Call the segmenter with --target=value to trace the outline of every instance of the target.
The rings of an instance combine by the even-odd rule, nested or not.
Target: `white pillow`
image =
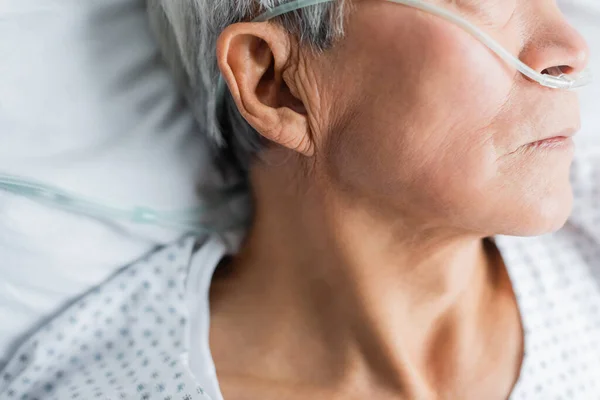
[[[196,194],[198,186],[220,182],[203,138],[174,86],[150,32],[143,0],[2,0],[0,7],[0,173],[30,177],[109,204],[125,206],[145,205],[160,209],[180,209],[197,205],[200,200]],[[59,211],[0,191],[0,364],[22,333],[31,328],[71,299],[104,279],[118,268],[138,258],[159,244],[175,240],[185,232],[90,218]]]

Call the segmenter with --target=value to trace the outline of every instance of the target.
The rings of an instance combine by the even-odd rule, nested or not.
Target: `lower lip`
[[[553,150],[568,149],[572,147],[573,143],[572,138],[568,137],[564,137],[554,137],[534,142],[527,145],[530,149],[549,150]]]

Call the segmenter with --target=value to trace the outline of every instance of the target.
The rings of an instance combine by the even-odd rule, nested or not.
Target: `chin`
[[[554,232],[562,228],[565,224],[571,214],[573,202],[573,193],[569,184],[564,189],[559,192],[540,197],[537,202],[533,202],[526,207],[524,212],[521,213],[523,217],[521,220],[523,223],[518,230],[520,231],[516,236],[536,236]]]

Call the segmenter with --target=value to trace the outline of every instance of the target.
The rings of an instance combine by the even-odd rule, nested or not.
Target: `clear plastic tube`
[[[77,196],[59,188],[19,177],[0,174],[0,190],[22,196],[47,205],[75,213],[103,219],[121,220],[141,224],[148,224],[171,228],[183,229],[192,232],[202,233],[209,232],[219,232],[244,225],[246,221],[234,221],[228,226],[210,226],[202,222],[202,217],[227,205],[231,201],[247,194],[247,188],[242,184],[223,189],[213,203],[203,207],[177,211],[159,211],[150,207],[140,206],[129,208],[122,208],[103,205],[97,202]]]
[[[508,64],[516,68],[519,72],[543,86],[556,89],[573,89],[587,85],[592,81],[592,75],[589,69],[575,75],[564,74],[558,67],[550,68],[548,72],[554,72],[556,75],[544,74],[535,71],[509,52],[490,36],[475,25],[467,20],[441,7],[430,4],[420,0],[384,0],[413,7],[440,17],[449,21],[462,28],[479,40]]]
[[[254,22],[263,22],[274,18],[278,16],[292,11],[310,6],[333,1],[334,0],[298,0],[282,4],[260,15],[251,21]]]
[[[416,8],[442,18],[462,28],[479,40],[503,60],[527,77],[543,86],[555,89],[575,89],[589,84],[593,79],[591,71],[588,69],[578,74],[565,74],[557,67],[548,69],[553,74],[542,74],[532,69],[508,51],[490,36],[475,25],[462,17],[439,6],[434,5],[422,0],[383,0]],[[252,22],[263,22],[288,12],[314,5],[335,0],[295,0],[275,7],[255,18]],[[219,91],[225,91],[224,83],[219,82]]]

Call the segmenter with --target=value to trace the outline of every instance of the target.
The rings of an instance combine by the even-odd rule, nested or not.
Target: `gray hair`
[[[229,25],[237,22],[250,21],[261,13],[287,1],[280,0],[147,0],[151,26],[155,32],[164,57],[174,73],[176,81],[182,88],[202,129],[218,146],[227,147],[239,168],[246,170],[253,154],[257,153],[265,144],[262,138],[244,119],[239,112],[228,89],[221,105],[217,103],[217,84],[220,74],[216,58],[216,42],[219,35]],[[343,35],[344,15],[343,7],[345,0],[336,1],[312,6],[282,15],[274,19],[291,34],[295,35],[302,45],[309,45],[313,50],[321,51],[331,46],[335,40]]]

